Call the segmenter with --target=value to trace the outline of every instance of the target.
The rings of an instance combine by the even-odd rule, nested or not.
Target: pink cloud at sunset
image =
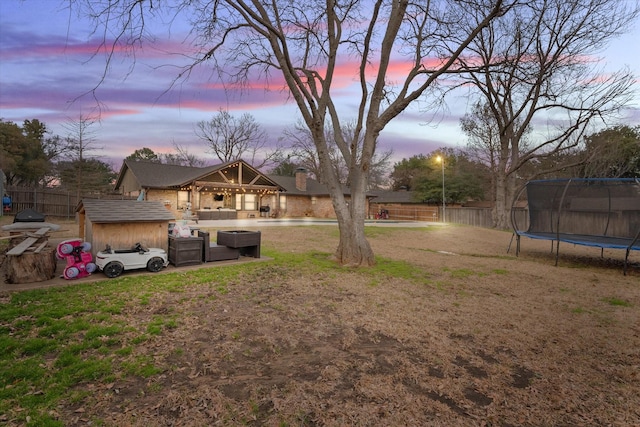
[[[69,13],[57,0],[0,0],[0,118],[20,123],[26,119],[37,118],[45,122],[53,133],[65,135],[62,124],[82,113],[97,111],[101,116],[98,138],[116,160],[144,146],[164,153],[174,143],[182,144],[208,157],[193,131],[196,122],[210,118],[222,108],[237,116],[249,111],[268,132],[272,143],[276,143],[284,128],[295,124],[299,114],[287,91],[282,77],[274,72],[267,83],[261,76],[245,81],[239,89],[222,83],[205,62],[193,69],[186,80],[178,77],[196,50],[183,41],[188,39],[181,26],[175,23],[170,32],[162,27],[154,28],[155,43],[135,51],[135,68],[129,50],[117,44],[107,74],[105,57],[111,52],[113,41],[101,39],[88,22],[70,18]],[[401,114],[380,134],[380,146],[384,149],[393,148],[396,159],[429,152],[444,146],[464,146],[465,138],[460,130],[459,121],[467,109],[469,100],[465,87],[447,100],[446,108],[434,111],[427,102],[419,102]],[[355,117],[361,91],[358,79],[360,63],[349,56],[339,57],[331,89],[343,120],[347,121]],[[624,39],[610,50],[613,66],[631,63],[632,70],[640,74],[637,56],[631,59],[628,47],[640,33]],[[399,84],[413,64],[396,59],[389,66],[388,80]],[[624,119],[632,124],[640,124],[640,119],[637,108],[629,108]],[[437,66],[441,60],[433,59],[424,63],[425,67]],[[377,64],[371,64],[366,71],[369,76],[377,70]]]

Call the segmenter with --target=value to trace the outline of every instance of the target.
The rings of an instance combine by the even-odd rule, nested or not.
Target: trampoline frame
[[[551,252],[555,243],[555,265],[558,265],[560,242],[569,243],[585,246],[600,247],[602,256],[605,248],[625,250],[624,271],[625,276],[628,268],[628,258],[631,250],[640,250],[640,222],[635,232],[630,231],[627,236],[615,236],[607,235],[612,217],[612,199],[609,191],[608,196],[608,207],[606,223],[603,234],[595,234],[588,230],[582,230],[582,233],[568,233],[560,231],[561,221],[565,199],[568,190],[573,183],[585,183],[589,184],[613,182],[620,183],[626,183],[637,186],[638,190],[635,196],[640,200],[640,180],[636,178],[572,178],[568,179],[542,180],[529,181],[519,190],[514,199],[511,210],[511,221],[514,232],[509,247],[509,252],[514,235],[516,239],[516,257],[520,251],[520,238],[523,236],[534,239],[551,240]],[[517,222],[515,205],[530,185],[541,183],[564,183],[556,212],[557,218],[553,220],[553,212],[550,208],[551,219],[550,224],[555,226],[555,230],[541,231],[531,231],[532,213],[528,208],[529,224],[527,231],[519,229]]]

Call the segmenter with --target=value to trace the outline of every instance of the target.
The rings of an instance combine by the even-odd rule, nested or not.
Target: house
[[[241,160],[208,167],[192,167],[143,161],[125,160],[116,181],[115,190],[125,195],[137,196],[141,199],[159,201],[180,220],[185,216],[196,215],[203,219],[226,219],[259,217],[260,206],[279,206],[279,193],[284,189],[268,177]]]
[[[315,180],[308,177],[305,169],[297,169],[294,177],[288,176],[279,176],[269,175],[272,179],[285,189],[287,202],[285,211],[287,217],[302,217],[307,216],[319,218],[334,218],[336,217],[332,202],[327,189],[324,185]]]
[[[124,195],[137,197],[142,200],[161,202],[177,219],[196,217],[203,220],[214,219],[258,218],[262,216],[281,217],[296,217],[309,216],[323,218],[336,218],[327,187],[308,177],[304,169],[297,170],[294,177],[266,175],[242,160],[238,160],[207,167],[193,167],[174,165],[146,161],[124,160],[116,182],[115,190]],[[349,196],[349,191],[345,188],[345,195]]]
[[[168,250],[168,236],[169,222],[174,221],[174,215],[166,209],[162,203],[157,201],[115,200],[100,199],[102,200],[84,199],[79,203],[77,211],[79,218],[79,238],[92,243],[91,251],[93,255],[105,248],[108,243],[113,249],[126,249],[138,242],[148,247],[155,247]]]

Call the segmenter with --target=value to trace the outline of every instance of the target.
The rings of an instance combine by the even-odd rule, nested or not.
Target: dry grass
[[[108,384],[92,383],[82,385],[92,393],[80,402],[67,402],[55,410],[65,425],[85,425],[92,419],[110,426],[207,425],[326,426],[397,426],[401,425],[460,426],[640,425],[640,285],[637,253],[630,275],[622,276],[621,251],[606,253],[602,260],[598,250],[565,246],[559,267],[554,267],[548,242],[523,241],[521,256],[506,253],[511,233],[457,226],[416,229],[371,228],[367,230],[380,263],[372,270],[339,269],[324,260],[337,244],[336,227],[261,227],[264,251],[276,257],[273,262],[256,264],[222,289],[212,268],[208,283],[189,285],[188,276],[176,276],[180,291],[154,293],[143,306],[133,299],[112,321],[124,321],[134,329],[158,317],[175,319],[177,324],[134,350],[138,356],[149,356],[162,373],[145,378],[129,376]]]

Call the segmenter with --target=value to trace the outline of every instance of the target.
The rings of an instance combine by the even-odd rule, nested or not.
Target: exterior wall
[[[302,217],[306,216],[318,218],[336,218],[335,211],[331,200],[329,196],[313,196],[287,195],[287,208],[285,216],[288,217]],[[367,199],[365,209],[367,213],[369,209],[369,202]]]
[[[330,198],[328,197],[315,197],[315,204],[313,199],[311,199],[311,208],[313,212],[312,216],[319,218],[336,218],[336,216],[334,208]]]
[[[274,194],[270,194],[268,195],[264,195],[259,197],[259,206],[269,206],[270,208],[270,213],[272,213],[276,210],[278,209],[278,196]]]
[[[240,219],[255,218],[259,218],[261,212],[257,211],[253,211],[245,210],[243,211],[237,211],[237,218]]]
[[[120,187],[123,195],[134,196],[138,196],[141,189],[139,184],[137,180],[131,171],[127,169],[123,178]]]
[[[312,216],[312,207],[310,197],[306,196],[287,195],[287,207],[285,217],[297,217]]]
[[[286,198],[286,212],[280,211],[280,216],[289,217],[299,217],[336,218],[335,212],[331,200],[329,196],[293,195],[282,193]],[[178,200],[177,191],[173,190],[149,189],[145,196],[146,200],[161,201],[174,216],[177,221],[183,219],[184,211],[177,208]],[[213,201],[213,194],[200,194],[199,205],[193,204],[192,209],[192,214],[197,215],[197,211],[205,206],[215,209],[223,206],[223,201]],[[272,195],[259,198],[259,206],[269,205],[271,208],[270,216],[277,207],[277,199],[275,195]],[[259,218],[261,213],[257,210],[253,211],[240,210],[237,214],[237,219],[252,218]],[[367,199],[367,212],[369,209],[369,203]]]
[[[146,200],[155,201],[160,201],[164,203],[166,208],[173,214],[176,220],[181,220],[184,216],[184,210],[180,209],[177,190],[153,189],[149,189],[145,196]],[[235,207],[235,198],[233,195],[229,196],[225,196],[226,201],[213,201],[214,193],[192,193],[192,206],[191,211],[193,215],[197,215],[198,210],[208,207],[213,210],[219,207]],[[252,214],[257,218],[259,215],[259,211],[238,211],[238,218],[247,218]]]
[[[92,246],[91,251],[93,255],[102,250],[109,244],[114,249],[124,249],[129,248],[138,242],[148,247],[161,248],[168,251],[168,221],[143,222],[125,223],[101,223],[88,225],[91,221],[87,220],[87,229],[91,229],[91,232],[86,232],[85,240],[90,242]]]
[[[214,198],[215,193],[200,193],[200,202],[198,207],[196,208],[201,209],[208,208],[212,210],[219,208],[223,208],[225,207],[230,208],[233,206],[231,196],[224,197],[228,200],[228,204],[226,207],[224,201],[215,201]]]
[[[92,242],[93,242],[93,223],[85,217],[85,230],[81,238],[85,241]],[[94,254],[100,250],[93,250],[95,248],[92,248],[92,252]]]
[[[166,208],[173,214],[176,219],[181,219],[183,215],[183,211],[178,210],[178,206],[177,191],[171,190],[149,189],[145,195],[146,200],[153,201],[160,201],[164,203]]]
[[[329,196],[318,196],[296,195],[287,195],[287,208],[285,216],[288,217],[302,217],[306,216],[318,218],[336,218],[335,211],[331,200]],[[365,212],[369,212],[369,201],[367,198],[365,208]]]

